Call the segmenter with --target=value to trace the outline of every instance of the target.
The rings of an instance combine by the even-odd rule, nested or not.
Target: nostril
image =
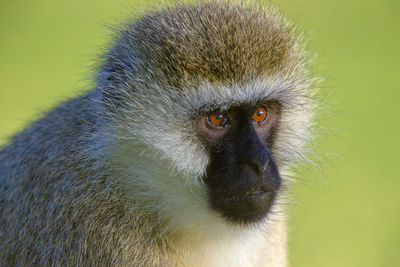
[[[261,187],[261,191],[262,190],[265,192],[276,192],[279,188],[280,187],[275,184],[265,184]]]
[[[262,175],[266,169],[266,168],[268,165],[268,163],[264,164],[260,164],[252,161],[248,161],[247,163],[248,167],[249,167],[258,175]]]

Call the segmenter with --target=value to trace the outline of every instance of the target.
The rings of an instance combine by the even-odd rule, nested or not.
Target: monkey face
[[[210,161],[204,179],[208,187],[208,194],[211,207],[219,212],[226,219],[235,223],[253,223],[261,220],[267,215],[281,185],[281,180],[278,169],[270,149],[274,143],[274,136],[278,123],[280,107],[275,103],[261,103],[254,105],[240,105],[225,111],[216,111],[201,117],[198,121],[197,126],[209,152]]]

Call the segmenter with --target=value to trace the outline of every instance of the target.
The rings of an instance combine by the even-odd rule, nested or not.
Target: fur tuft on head
[[[243,2],[207,1],[195,6],[188,4],[179,3],[160,11],[156,11],[127,24],[126,28],[119,33],[120,37],[115,47],[110,51],[105,71],[110,72],[111,76],[118,77],[122,74],[130,74],[143,75],[150,80],[177,87],[184,85],[196,85],[200,81],[207,81],[213,83],[243,83],[254,79],[279,74],[300,74],[293,71],[302,64],[301,53],[297,46],[299,42],[298,38],[294,33],[294,29],[271,7],[265,9],[255,4],[244,4]]]

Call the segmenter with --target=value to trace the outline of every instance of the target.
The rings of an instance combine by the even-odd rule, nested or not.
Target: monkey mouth
[[[256,189],[254,190],[248,191],[244,193],[235,194],[235,195],[227,197],[226,198],[227,201],[242,201],[247,199],[250,201],[261,201],[265,200],[267,201],[271,200],[272,201],[275,197],[277,193],[276,190],[272,191],[267,191]]]
[[[227,196],[227,199],[236,200],[236,199],[249,198],[260,198],[267,197],[271,195],[276,195],[277,191],[278,190],[269,190],[264,186],[259,187],[255,188],[240,192],[236,192],[233,194],[229,196]]]
[[[272,206],[276,197],[278,190],[269,191],[262,188],[255,188],[252,189],[223,196],[219,196],[218,198],[211,198],[211,203],[214,209],[220,212],[225,218],[234,223],[245,224],[255,223],[260,221],[266,217]]]
[[[276,192],[274,191],[272,191],[272,192],[261,189],[254,189],[249,191],[244,194],[244,197],[261,197],[271,194]]]

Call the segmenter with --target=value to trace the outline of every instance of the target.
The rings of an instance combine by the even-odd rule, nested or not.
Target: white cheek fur
[[[240,103],[251,103],[263,99],[283,100],[280,124],[273,151],[285,182],[286,176],[284,171],[295,161],[303,157],[303,146],[308,137],[308,128],[311,118],[308,114],[312,107],[301,90],[310,84],[289,84],[276,78],[272,80],[258,80],[246,85],[212,87],[210,83],[203,83],[196,91],[185,89],[179,92],[175,90],[170,91],[153,84],[151,90],[139,89],[137,93],[132,95],[129,103],[123,112],[124,116],[113,121],[115,131],[107,153],[111,158],[111,166],[126,195],[137,205],[132,209],[140,209],[155,215],[163,227],[162,232],[168,235],[185,235],[184,246],[192,246],[197,253],[187,256],[195,259],[192,265],[201,267],[204,255],[213,258],[214,266],[223,266],[222,258],[233,260],[230,266],[243,266],[254,265],[251,251],[258,246],[272,251],[282,249],[284,241],[266,237],[267,227],[284,227],[284,219],[281,202],[281,195],[264,222],[255,226],[243,227],[230,224],[209,206],[206,186],[202,181],[209,159],[207,152],[199,138],[194,121],[198,109],[205,110],[219,104],[221,108]],[[246,249],[250,253],[238,253]],[[237,250],[237,256],[232,255]],[[279,236],[286,236],[281,232]]]

